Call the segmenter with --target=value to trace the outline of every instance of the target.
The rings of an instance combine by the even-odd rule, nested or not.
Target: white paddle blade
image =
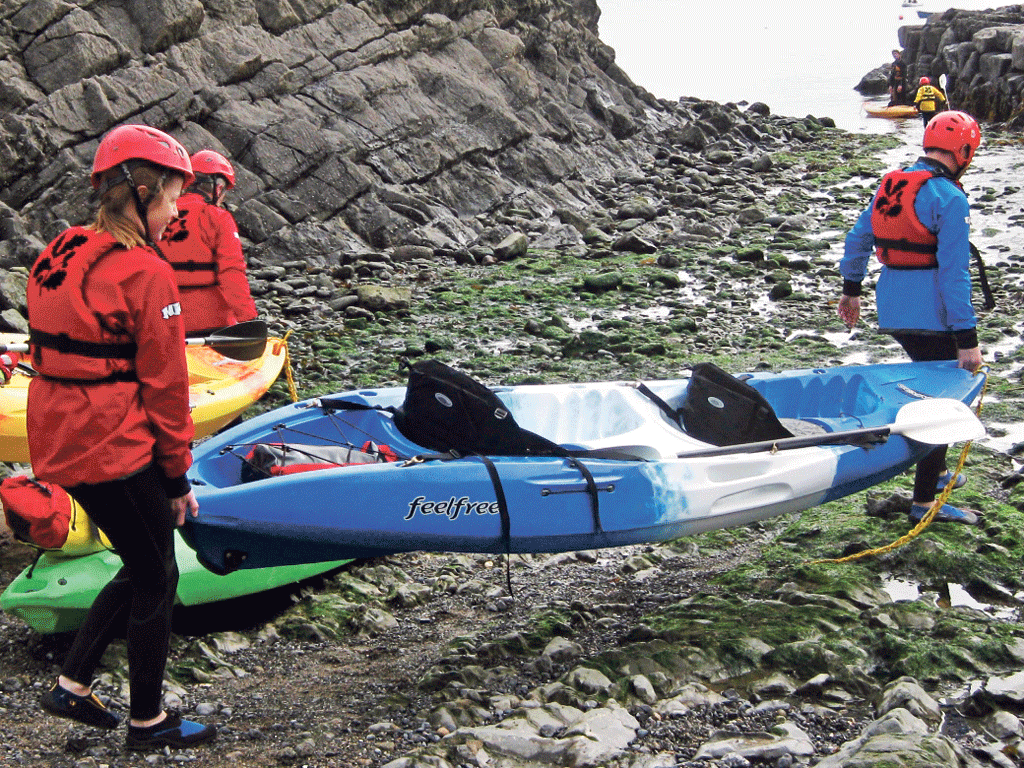
[[[943,398],[916,400],[900,408],[891,429],[891,434],[898,434],[921,443],[933,445],[945,445],[982,438],[986,435],[986,429],[970,407],[958,400]]]

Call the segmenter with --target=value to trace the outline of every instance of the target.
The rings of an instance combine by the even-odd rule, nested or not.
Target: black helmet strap
[[[191,189],[201,195],[208,204],[215,205],[218,191],[218,186],[222,184],[226,186],[227,181],[221,174],[208,174],[196,172],[194,182]]]
[[[141,222],[145,239],[148,244],[152,245],[153,241],[149,231],[148,220],[148,210],[155,198],[153,191],[161,189],[168,176],[167,168],[162,168],[161,176],[153,187],[147,201],[143,201],[139,193],[137,184],[132,175],[132,169],[141,165],[153,165],[145,161],[124,161],[118,164],[117,168],[122,172],[120,177],[113,177],[104,182],[97,191],[97,195],[101,198],[109,189],[122,183],[128,183],[133,197],[137,214]]]

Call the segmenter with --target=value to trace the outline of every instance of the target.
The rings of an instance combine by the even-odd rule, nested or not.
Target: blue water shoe
[[[210,725],[206,725],[182,719],[178,714],[169,713],[164,720],[152,726],[144,727],[129,726],[126,741],[126,748],[132,750],[159,750],[166,746],[172,748],[185,748],[195,746],[213,739],[216,734],[216,728]]]
[[[980,518],[980,514],[974,510],[960,509],[945,503],[936,513],[933,522],[952,522],[970,525],[976,525]],[[931,505],[923,505],[913,504],[909,516],[911,521],[916,524],[926,515]]]
[[[40,701],[42,708],[51,714],[73,720],[83,724],[106,729],[116,729],[121,719],[105,707],[99,700],[94,693],[84,696],[77,695],[62,687],[58,681],[50,690],[43,694]]]
[[[939,477],[937,484],[937,490],[941,492],[946,488],[952,478],[952,473],[947,471]],[[956,481],[952,489],[957,489],[962,487],[966,484],[967,480],[965,475],[961,473],[957,473]]]

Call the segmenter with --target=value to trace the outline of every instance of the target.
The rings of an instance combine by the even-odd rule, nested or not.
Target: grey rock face
[[[946,76],[946,93],[952,108],[966,111],[981,120],[1003,121],[1012,119],[1011,125],[1017,128],[1024,94],[1024,11],[1019,4],[979,11],[949,10],[941,14],[933,14],[925,25],[900,27],[899,35],[908,67],[908,82],[913,89],[923,75],[935,82]],[[886,93],[887,64],[865,75],[856,88],[865,95]]]
[[[450,257],[461,263],[490,263],[518,257],[529,248],[572,248],[588,243],[643,254],[652,253],[676,229],[713,240],[732,230],[737,219],[692,212],[667,222],[668,204],[689,206],[715,189],[732,168],[769,172],[768,150],[821,128],[770,117],[767,108],[748,109],[696,100],[660,101],[632,83],[597,36],[597,0],[359,2],[336,0],[169,0],[158,6],[138,0],[117,4],[62,0],[10,0],[0,10],[0,267],[29,267],[43,245],[68,225],[89,222],[88,177],[99,138],[121,123],[146,123],[170,132],[192,152],[209,147],[230,157],[239,180],[229,199],[239,225],[256,296],[288,296],[292,315],[309,311],[317,287],[299,288],[259,274],[261,269],[294,264],[321,270],[344,264],[340,278],[387,275],[390,268],[364,254],[417,251],[423,260]],[[636,226],[615,231],[602,211],[611,194],[636,184],[640,200],[651,183],[676,187],[675,198],[632,206]],[[708,164],[696,159],[705,147],[713,154]],[[1,323],[10,331],[22,328],[15,318]],[[18,299],[9,295],[1,304],[14,309]]]
[[[379,248],[417,242],[417,231],[441,220],[445,227],[425,239],[463,247],[480,235],[473,217],[525,194],[548,215],[559,204],[582,202],[561,185],[638,163],[645,156],[640,144],[621,143],[642,130],[654,101],[615,67],[612,52],[597,39],[598,5],[592,0],[550,0],[530,3],[384,2],[349,3],[338,0],[298,3],[257,0],[170,0],[156,5],[136,0],[115,7],[83,1],[12,0],[0,9],[0,109],[0,197],[36,231],[49,231],[57,219],[78,223],[88,214],[86,179],[98,139],[111,128],[129,122],[152,124],[177,136],[191,152],[210,147],[230,156],[240,176],[234,199],[243,236],[255,244],[305,228],[329,250],[357,250],[367,243]]]

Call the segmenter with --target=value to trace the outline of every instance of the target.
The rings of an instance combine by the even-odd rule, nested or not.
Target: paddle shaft
[[[185,339],[186,346],[203,346],[216,344],[218,345],[223,344],[227,346],[234,344],[250,344],[254,341],[251,339],[228,337],[216,337],[211,339],[203,338],[189,338]],[[22,353],[27,354],[30,346],[26,343],[16,343],[14,344],[0,344],[0,354],[10,352]]]
[[[706,457],[765,451],[772,451],[838,444],[863,444],[883,441],[890,434],[901,435],[913,441],[929,445],[944,445],[984,437],[985,429],[975,413],[964,402],[951,398],[929,398],[909,402],[900,407],[892,423],[878,426],[798,437],[793,437],[702,449],[678,453],[677,458]]]
[[[868,428],[832,433],[786,438],[690,451],[677,454],[677,458],[705,457],[790,449],[837,444],[846,444],[859,442],[868,437],[875,437],[877,442],[896,432],[892,425],[882,427]]]
[[[257,359],[263,355],[267,340],[267,326],[261,319],[241,323],[211,332],[208,336],[201,338],[185,338],[185,346],[209,346],[222,355],[233,359],[245,361]],[[12,352],[29,353],[29,343],[19,344],[0,344],[0,353]]]

